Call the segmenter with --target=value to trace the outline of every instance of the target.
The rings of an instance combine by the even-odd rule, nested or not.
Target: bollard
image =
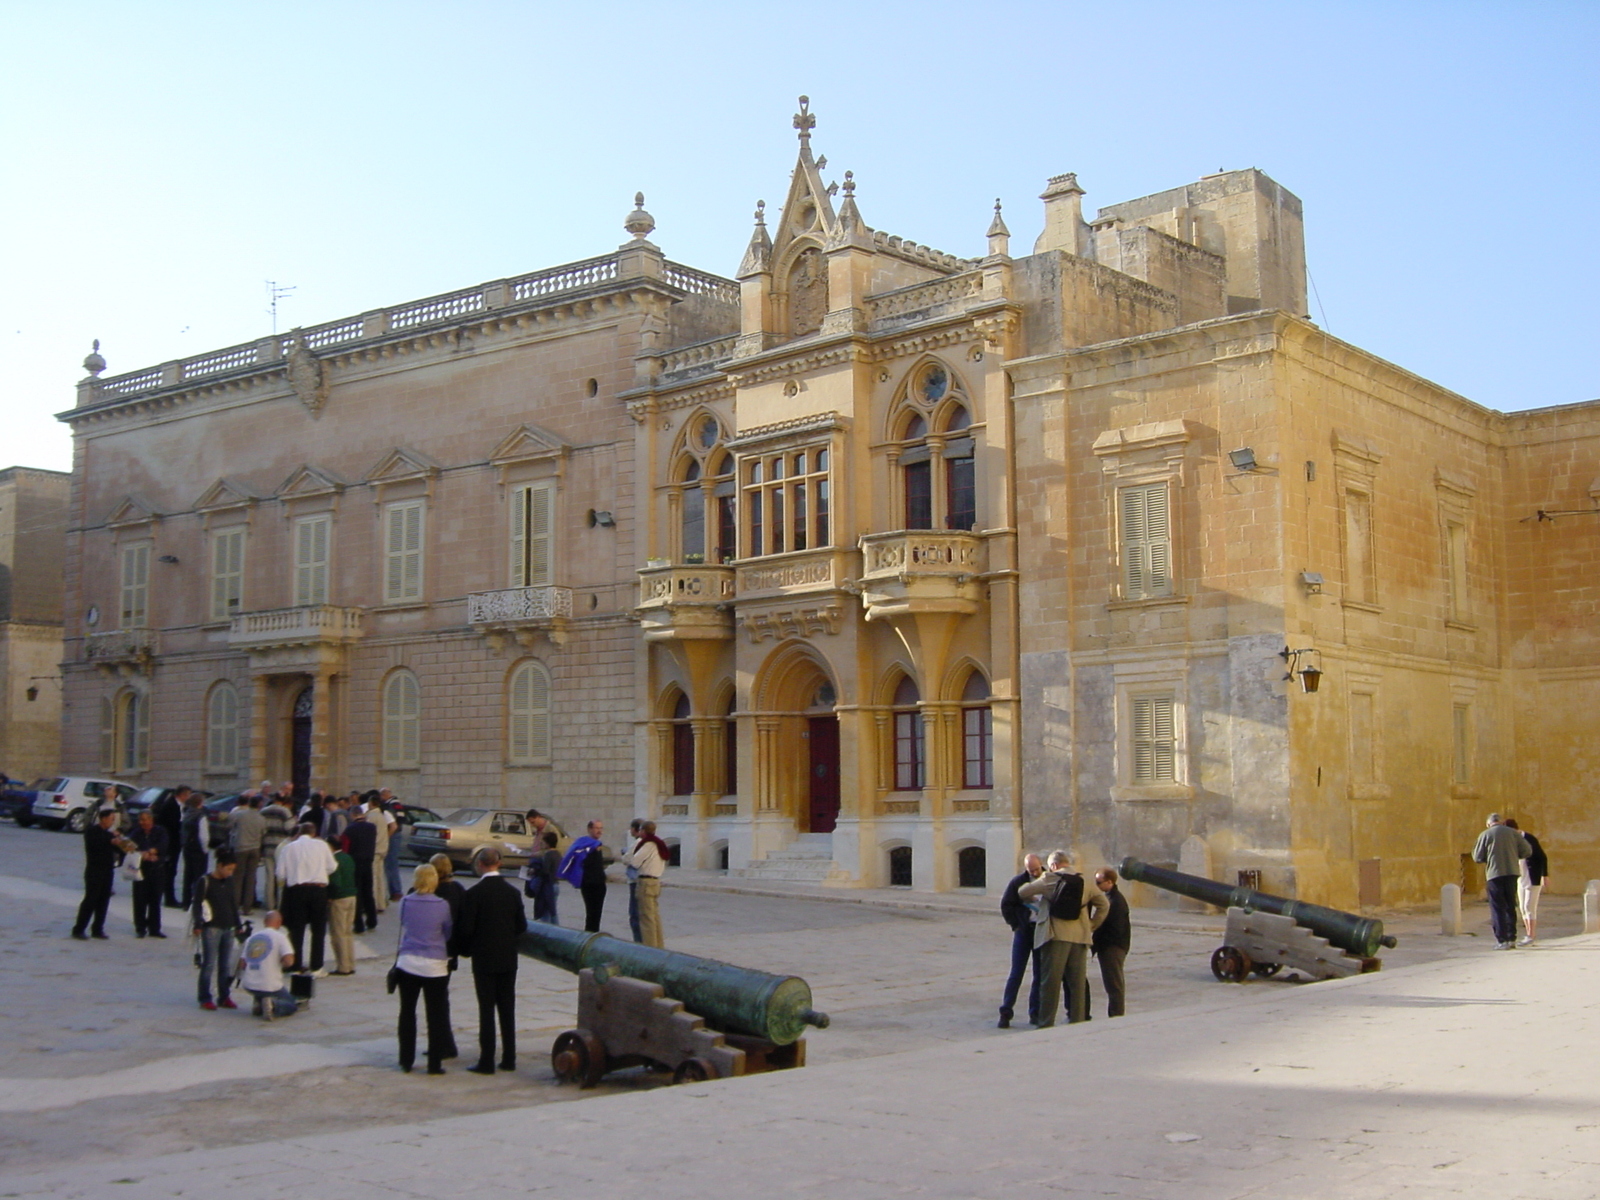
[[[1446,936],[1459,936],[1461,932],[1461,888],[1457,883],[1445,884],[1441,889],[1441,933]]]
[[[1584,933],[1593,933],[1600,932],[1600,880],[1590,880],[1584,894],[1583,906],[1584,928]]]

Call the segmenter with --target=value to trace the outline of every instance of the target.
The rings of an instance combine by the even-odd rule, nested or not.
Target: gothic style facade
[[[1518,806],[1578,877],[1600,866],[1576,771],[1595,749],[1600,656],[1592,631],[1600,523],[1582,515],[1597,505],[1600,405],[1497,415],[1326,335],[1307,320],[1300,202],[1257,170],[1230,172],[1084,216],[1074,175],[1049,180],[1043,234],[1017,258],[997,202],[983,255],[961,259],[867,226],[851,172],[830,183],[802,101],[797,164],[770,226],[764,204],[734,281],[666,261],[640,197],[617,253],[110,379],[95,356],[69,420],[78,438],[68,559],[67,764],[222,788],[272,775],[330,787],[377,782],[441,810],[484,800],[552,808],[562,819],[654,817],[687,865],[837,884],[999,889],[1022,847],[1072,842],[1097,861],[1132,853],[1343,905],[1417,900],[1453,878],[1485,810]]]

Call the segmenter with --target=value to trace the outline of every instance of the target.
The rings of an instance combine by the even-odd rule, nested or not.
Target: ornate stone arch
[[[992,680],[989,672],[972,656],[962,656],[949,665],[941,681],[937,699],[948,701],[959,701],[970,677],[974,672],[981,676],[985,683],[992,691]]]

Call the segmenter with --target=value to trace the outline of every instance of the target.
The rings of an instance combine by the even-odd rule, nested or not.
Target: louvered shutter
[[[1171,584],[1171,552],[1168,484],[1160,483],[1120,489],[1125,598],[1136,599],[1168,594]]]
[[[324,516],[303,519],[296,526],[296,604],[302,606],[319,605],[327,603],[329,519]]]
[[[147,542],[123,547],[122,563],[121,628],[143,627],[147,621],[148,577],[150,557],[150,546]]]
[[[528,516],[531,488],[523,486],[513,489],[512,500],[510,542],[510,587],[528,586],[527,570]]]
[[[115,774],[115,705],[110,697],[102,697],[100,703],[101,728],[100,733],[100,761],[102,770]]]
[[[552,526],[554,487],[547,483],[529,488],[527,539],[528,586],[547,586],[552,583]]]
[[[245,530],[241,529],[227,529],[215,534],[213,540],[211,615],[213,620],[227,620],[236,614],[242,598],[242,579]]]
[[[550,757],[550,686],[548,677],[542,667],[535,663],[527,663],[517,670],[511,680],[508,717],[509,733],[508,755],[512,763],[525,764],[548,761]]]
[[[385,603],[399,603],[421,599],[423,505],[419,501],[392,505],[387,510],[385,591]]]
[[[1130,705],[1132,726],[1131,739],[1133,778],[1135,782],[1171,781],[1175,779],[1175,746],[1174,703],[1171,697],[1140,697],[1132,700]]]

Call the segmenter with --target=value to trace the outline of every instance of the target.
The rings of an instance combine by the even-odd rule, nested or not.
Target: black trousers
[[[473,978],[479,1011],[480,1066],[493,1066],[496,1061],[495,1021],[498,1016],[502,1054],[499,1061],[507,1064],[515,1061],[515,1038],[514,1015],[516,972],[514,968],[509,971],[480,973],[474,969]]]
[[[106,916],[112,892],[113,872],[109,868],[102,871],[85,872],[85,892],[73,929],[74,934],[82,934],[87,930],[97,933],[103,933]]]
[[[1493,934],[1498,943],[1515,942],[1517,934],[1517,876],[1507,875],[1488,880],[1486,886]]]
[[[358,933],[377,926],[377,913],[373,885],[374,859],[354,859],[354,868],[357,904],[354,930]]]
[[[324,951],[328,920],[328,889],[326,885],[310,884],[297,884],[285,888],[282,900],[282,917],[288,930],[295,957],[295,965],[315,972],[324,966]],[[312,934],[311,952],[309,962],[303,955],[304,935],[308,924]]]
[[[1124,967],[1127,950],[1121,947],[1104,946],[1097,953],[1102,982],[1107,996],[1107,1016],[1112,1017],[1125,1016],[1125,990]]]
[[[207,873],[208,865],[208,853],[203,849],[187,846],[183,851],[184,878],[182,899],[183,907],[191,908],[194,902],[196,888]]]
[[[599,932],[603,908],[606,898],[607,891],[605,882],[598,883],[584,883],[580,889],[585,907],[585,932]]]
[[[409,1067],[415,1062],[417,1022],[415,1017],[419,992],[424,1002],[428,1038],[427,1057],[430,1070],[438,1068],[443,1059],[454,1054],[453,1036],[450,1025],[448,997],[449,976],[420,977],[401,970],[397,973],[400,1004],[398,1023],[399,1062],[402,1067]]]
[[[180,903],[177,891],[178,873],[178,859],[174,856],[161,864],[164,899],[168,905],[176,907]],[[180,837],[176,830],[169,830],[169,847],[180,847]]]
[[[161,909],[164,877],[167,873],[165,864],[158,863],[143,868],[144,879],[134,882],[132,886],[132,896],[133,920],[136,933],[161,933]]]

